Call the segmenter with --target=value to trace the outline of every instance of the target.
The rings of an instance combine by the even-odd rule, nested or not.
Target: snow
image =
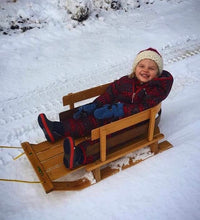
[[[139,9],[133,5],[139,1],[129,1],[129,9],[125,10],[105,10],[92,6],[90,15],[87,20],[80,23],[71,19],[67,12],[65,0],[48,0],[44,1],[34,0],[19,0],[15,3],[7,0],[1,0],[0,7],[0,145],[20,147],[20,143],[27,141],[35,144],[45,140],[36,120],[39,113],[44,112],[53,120],[58,119],[58,113],[66,109],[62,105],[62,96],[72,92],[78,91],[109,82],[126,74],[130,73],[133,60],[138,51],[151,46],[158,49],[164,57],[165,69],[173,74],[175,81],[170,95],[162,104],[162,117],[160,128],[168,141],[172,143],[174,147],[135,166],[125,170],[90,187],[80,191],[56,192],[45,194],[41,184],[32,184],[0,181],[0,219],[42,219],[46,220],[53,219],[129,219],[145,220],[152,219],[166,220],[170,219],[185,220],[198,220],[200,215],[200,143],[200,106],[199,102],[200,92],[200,80],[199,76],[200,68],[200,29],[199,25],[200,15],[200,1],[190,0],[163,1],[155,0],[146,5],[143,0]],[[32,181],[39,181],[25,155],[14,161],[13,159],[24,151],[20,149],[10,149],[0,148],[0,179],[16,179]],[[19,29],[10,29],[11,24],[21,25]],[[20,28],[32,26],[32,29],[23,32]],[[128,163],[125,159],[118,163]]]

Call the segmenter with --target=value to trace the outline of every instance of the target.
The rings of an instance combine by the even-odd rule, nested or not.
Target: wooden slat
[[[63,145],[63,143],[64,139],[60,139],[62,140],[59,140],[53,143],[46,141],[36,144],[30,144],[32,145],[32,149],[37,153],[42,152],[49,149],[50,148],[55,147],[53,148],[58,147],[59,147]],[[80,137],[82,138],[77,138],[75,141],[75,145],[76,145],[81,142],[86,140],[90,137]]]
[[[157,134],[159,135],[155,135],[153,140],[151,141],[149,141],[144,139],[136,143],[131,144],[129,143],[126,144],[122,149],[115,152],[111,154],[107,155],[107,160],[103,162],[99,160],[91,164],[87,165],[86,169],[87,171],[91,171],[106,164],[126,155],[128,155],[127,154],[140,149],[151,144],[156,142],[164,138],[164,135],[162,134]]]
[[[35,151],[33,152],[37,152],[36,153],[41,151],[46,150],[50,147],[50,143],[48,141],[44,141],[46,142],[42,142],[37,144],[32,144],[32,149]]]
[[[53,157],[52,157],[49,159],[41,162],[45,170],[54,169],[56,167],[61,166],[59,165],[63,164],[63,153],[61,153],[57,155]]]
[[[106,159],[106,132],[104,128],[105,127],[101,127],[100,132],[100,159],[101,161],[105,161]]]
[[[51,158],[61,153],[63,153],[63,139],[54,143],[51,143],[47,141],[45,142],[43,142],[37,145],[33,145],[33,148],[34,150],[37,154],[40,161],[42,162]],[[79,138],[75,140],[75,145],[77,145],[81,142],[87,140],[87,138],[85,137],[81,138]]]
[[[63,145],[57,145],[59,146],[52,147],[44,151],[37,153],[38,158],[41,162],[49,159],[50,158],[51,158],[61,153],[63,153]]]
[[[148,135],[148,139],[150,142],[153,138],[155,125],[155,120],[157,112],[153,107],[151,110],[150,108],[150,117],[149,124]]]
[[[158,142],[157,142],[155,143],[154,143],[150,145],[149,146],[151,150],[152,153],[157,154],[158,152]]]
[[[40,180],[43,187],[46,192],[47,193],[53,190],[54,187],[51,180],[45,171],[45,170],[38,159],[37,156],[33,150],[31,146],[28,142],[25,142],[21,144],[25,152],[35,171],[37,175]]]
[[[171,143],[166,140],[164,141],[160,143],[159,142],[158,149],[158,153],[160,153],[173,147]]]
[[[82,169],[86,166],[84,165],[82,165],[76,168],[71,170],[66,168],[64,164],[60,164],[59,166],[54,168],[55,169],[49,170],[46,171],[51,180],[55,180],[61,177],[65,176],[69,174],[71,174],[77,171],[78,170]]]
[[[54,190],[59,191],[66,190],[70,191],[71,190],[80,190],[85,188],[91,185],[91,183],[87,178],[83,178],[78,180],[70,182],[69,181],[61,182],[53,182],[54,188]]]
[[[99,166],[97,169],[93,170],[93,174],[96,181],[97,182],[99,182],[101,179],[101,171]]]
[[[43,151],[37,154],[41,162],[45,169],[45,170],[52,169],[57,166],[58,166],[63,163],[64,150],[63,149],[63,143],[61,144],[55,146],[57,147],[52,147],[45,151]],[[81,142],[87,140],[87,138],[83,137],[85,138],[80,138],[75,140],[75,146],[76,146]]]
[[[106,84],[92,88],[82,91],[75,93],[71,93],[63,97],[63,104],[64,106],[68,105],[72,105],[72,104],[83,100],[87,100],[87,99],[95,97],[104,93],[109,85],[111,84],[109,83]]]
[[[60,146],[62,144],[63,140],[60,140],[54,143],[52,143],[47,141],[36,144],[32,144],[32,149],[35,150],[33,151],[37,153],[47,150],[52,147]]]

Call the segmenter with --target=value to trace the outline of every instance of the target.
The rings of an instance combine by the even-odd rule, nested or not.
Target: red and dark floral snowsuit
[[[123,103],[124,117],[126,117],[137,113],[152,107],[156,105],[165,99],[168,95],[171,89],[173,83],[173,79],[172,75],[168,72],[164,70],[160,76],[146,83],[141,83],[136,77],[132,78],[125,76],[113,82],[107,89],[105,93],[94,100],[97,105],[97,108],[99,108],[106,104],[112,104],[120,102]],[[90,134],[91,130],[98,127],[111,122],[116,119],[110,118],[112,119],[100,120],[96,119],[92,114],[87,117],[76,120],[72,118],[68,119],[64,125],[65,129],[65,136],[71,136],[75,138],[84,136]],[[84,154],[85,154],[87,147],[95,143],[96,141],[87,140],[81,143],[77,146],[81,148]],[[86,157],[85,157],[84,163],[88,162]]]

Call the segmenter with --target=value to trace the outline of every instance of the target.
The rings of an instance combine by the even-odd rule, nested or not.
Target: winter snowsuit
[[[160,76],[146,83],[141,83],[136,77],[130,78],[128,76],[124,76],[110,84],[105,93],[96,98],[93,102],[97,104],[97,108],[99,108],[106,104],[112,104],[120,102],[123,103],[124,117],[126,117],[137,113],[152,107],[156,105],[165,99],[168,95],[171,89],[173,83],[173,79],[172,75],[168,72],[164,70]],[[91,130],[95,128],[119,119],[113,118],[108,119],[104,120],[99,120],[95,118],[92,114],[85,118],[81,118],[77,120],[72,118],[68,119],[64,125],[65,131],[65,136],[71,136],[75,138],[83,136],[90,134]],[[88,162],[86,154],[87,147],[91,145],[97,141],[88,140],[81,143],[77,146],[81,148],[85,157],[84,163]]]

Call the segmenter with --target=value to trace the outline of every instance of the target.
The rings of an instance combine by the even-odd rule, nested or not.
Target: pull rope
[[[0,179],[0,181],[11,182],[15,182],[24,183],[35,184],[42,183],[39,181],[28,181],[24,180],[10,179]]]
[[[0,179],[0,181],[9,182],[16,182],[21,183],[36,184],[41,183],[43,182],[37,181],[28,181],[24,180],[12,179]],[[0,146],[0,148],[11,149],[22,149],[22,147],[5,146]],[[25,152],[24,152],[20,154],[14,158],[12,159],[15,160],[16,160],[25,154]]]
[[[25,152],[24,152],[20,154],[14,158],[12,159],[15,160],[16,160],[25,154]]]
[[[9,149],[7,148],[16,149],[22,149],[22,147],[18,147],[8,146],[0,146],[0,148],[4,148]]]
[[[9,149],[22,149],[22,147],[6,146],[0,146],[0,148]],[[14,158],[12,159],[15,160],[16,160],[25,154],[24,152]]]

